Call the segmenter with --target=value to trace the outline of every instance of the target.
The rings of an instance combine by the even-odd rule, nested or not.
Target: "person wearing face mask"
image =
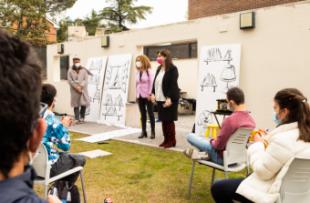
[[[282,181],[291,163],[295,157],[306,159],[310,159],[310,109],[306,97],[298,90],[294,88],[289,88],[278,91],[274,98],[275,123],[277,127],[265,136],[256,135],[254,144],[249,146],[248,151],[249,161],[253,171],[251,175],[244,179],[234,179],[218,181],[211,188],[212,195],[216,203],[232,202],[232,200],[237,200],[241,202],[274,203],[278,199]]]
[[[1,134],[0,151],[0,203],[57,203],[61,203],[57,197],[49,196],[48,201],[38,197],[33,190],[33,182],[36,176],[35,172],[31,165],[34,156],[40,144],[46,128],[46,124],[43,118],[40,118],[41,71],[42,67],[38,62],[39,60],[29,45],[14,37],[12,37],[0,30],[0,87],[0,130]]]
[[[56,89],[53,85],[49,84],[44,84],[42,87],[41,98],[41,102],[47,104],[48,108],[43,116],[47,124],[47,129],[43,137],[42,143],[44,144],[47,150],[48,154],[48,159],[51,166],[51,170],[50,173],[51,177],[55,176],[76,167],[80,166],[84,166],[86,161],[84,157],[80,155],[72,154],[68,153],[71,146],[71,142],[69,133],[68,129],[72,124],[72,118],[67,116],[61,118],[61,120],[58,120],[53,112],[55,104],[55,98],[57,93]],[[80,173],[76,173],[59,180],[61,181],[68,182],[68,188],[72,188]],[[62,199],[66,199],[66,195],[65,197],[61,197]]]
[[[140,139],[146,137],[147,137],[146,125],[147,117],[146,108],[148,113],[150,121],[151,127],[151,139],[155,139],[155,120],[153,108],[153,104],[151,100],[152,89],[153,81],[153,75],[151,71],[150,72],[151,66],[149,59],[145,55],[141,55],[137,57],[136,58],[136,66],[137,70],[136,79],[136,94],[140,112],[141,118],[142,132],[140,136],[139,137]]]
[[[247,110],[245,104],[245,100],[243,91],[239,87],[235,87],[228,90],[226,94],[227,99],[229,107],[233,112],[232,114],[223,121],[221,129],[216,139],[211,139],[209,140],[203,137],[198,136],[192,133],[187,136],[187,141],[192,145],[200,151],[190,148],[186,149],[184,152],[187,157],[194,159],[207,159],[218,164],[223,165],[223,152],[230,137],[240,128],[245,128],[254,129],[256,125],[254,120],[250,114]]]
[[[68,74],[68,81],[70,86],[71,98],[71,105],[74,109],[75,121],[75,123],[83,123],[85,118],[85,114],[87,106],[89,106],[90,102],[90,101],[88,93],[88,79],[89,71],[80,64],[80,60],[78,57],[74,57],[73,60],[73,66],[69,69]]]
[[[176,146],[175,130],[175,126],[174,121],[176,121],[178,117],[178,112],[177,112],[180,94],[180,90],[178,84],[178,79],[179,75],[177,67],[172,63],[172,58],[170,52],[167,50],[163,50],[158,53],[157,61],[160,65],[157,69],[153,85],[152,92],[151,100],[155,103],[156,101],[157,105],[159,119],[162,123],[162,128],[164,137],[164,141],[158,146],[168,148]]]

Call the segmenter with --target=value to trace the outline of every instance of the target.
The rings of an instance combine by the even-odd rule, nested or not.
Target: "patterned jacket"
[[[47,110],[44,116],[44,118],[47,124],[47,129],[43,138],[42,142],[45,146],[47,150],[50,164],[53,164],[58,160],[59,156],[60,150],[65,151],[69,151],[71,145],[70,136],[67,128],[63,126],[63,125],[60,120],[56,118],[55,114],[49,110]]]

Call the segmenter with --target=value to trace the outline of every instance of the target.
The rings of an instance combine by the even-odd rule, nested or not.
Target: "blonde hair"
[[[142,64],[141,70],[145,70],[146,71],[151,68],[151,66],[149,58],[145,55],[140,55],[136,57],[136,61],[140,61]]]

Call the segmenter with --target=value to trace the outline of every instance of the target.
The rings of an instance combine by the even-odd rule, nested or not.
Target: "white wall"
[[[171,42],[197,40],[199,50],[203,45],[241,43],[242,47],[241,62],[241,87],[244,89],[249,110],[253,113],[259,127],[272,127],[271,117],[272,113],[272,99],[277,90],[287,87],[294,87],[298,88],[304,92],[306,96],[310,98],[310,92],[309,83],[307,79],[310,74],[310,57],[308,57],[310,50],[310,1],[303,1],[303,2],[259,9],[256,10],[256,28],[253,30],[243,31],[239,29],[239,13],[216,16],[180,23],[119,33],[111,35],[111,46],[107,49],[100,48],[100,38],[97,38],[80,42],[71,42],[65,45],[65,52],[73,57],[75,53],[80,56],[84,65],[87,61],[87,58],[96,56],[129,53],[136,55],[142,53],[143,46]],[[56,84],[59,88],[58,104],[62,101],[62,106],[58,105],[60,111],[64,112],[68,112],[70,108],[68,102],[69,93],[65,83],[59,81],[59,58],[56,52],[56,45],[52,45],[48,47],[48,80]],[[198,60],[176,60],[175,63],[179,67],[180,76],[179,83],[182,90],[188,92],[188,97],[196,97]],[[129,100],[133,101],[135,97],[134,78],[133,73],[130,82]],[[134,71],[134,67],[132,67],[132,74]],[[154,70],[156,66],[153,62]]]

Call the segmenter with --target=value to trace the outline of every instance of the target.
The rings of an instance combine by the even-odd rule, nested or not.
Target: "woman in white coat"
[[[229,203],[235,200],[242,202],[273,203],[278,199],[282,180],[286,173],[290,164],[295,157],[298,157],[310,159],[310,109],[306,97],[297,89],[290,88],[279,91],[275,96],[274,101],[274,120],[278,127],[267,135],[255,137],[255,143],[249,147],[248,152],[250,162],[253,172],[250,176],[244,179],[231,179],[219,181],[214,184],[211,189],[212,195],[214,199],[217,203]]]

